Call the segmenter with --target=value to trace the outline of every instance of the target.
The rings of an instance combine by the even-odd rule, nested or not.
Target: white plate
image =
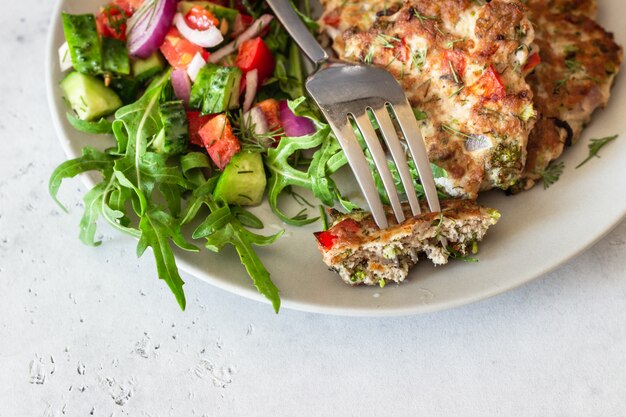
[[[273,246],[259,249],[259,254],[280,290],[283,307],[320,313],[360,316],[385,316],[415,314],[446,309],[481,300],[509,290],[540,276],[577,255],[601,238],[620,222],[626,213],[626,140],[622,137],[603,150],[601,159],[595,159],[576,171],[573,167],[587,156],[587,139],[625,133],[626,125],[623,110],[626,106],[626,80],[620,75],[614,88],[609,108],[596,114],[593,123],[585,132],[583,140],[565,155],[566,170],[559,181],[546,192],[539,186],[531,191],[515,197],[506,197],[500,191],[481,196],[481,203],[499,209],[503,215],[500,223],[490,231],[485,242],[480,245],[479,263],[452,262],[444,267],[435,268],[426,262],[421,262],[413,271],[408,281],[401,285],[388,285],[384,289],[367,287],[352,288],[344,284],[322,264],[312,233],[319,228],[319,223],[303,228],[286,227],[287,233]],[[83,146],[106,141],[101,137],[92,137],[73,130],[64,117],[66,111],[58,85],[62,77],[58,64],[57,49],[63,42],[60,12],[95,12],[104,0],[62,0],[57,3],[49,34],[46,76],[47,92],[54,123],[63,147],[69,158],[76,157]],[[217,255],[205,251],[199,254],[177,253],[177,261],[181,269],[216,286],[251,299],[266,301],[256,291],[232,249]],[[618,42],[626,46],[626,26],[622,23],[621,0],[604,0],[600,6],[600,22],[615,32]],[[262,207],[255,212],[268,224],[282,229],[268,207]],[[94,179],[84,175],[85,182],[92,184]]]

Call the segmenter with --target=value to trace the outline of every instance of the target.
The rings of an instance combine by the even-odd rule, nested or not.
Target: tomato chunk
[[[324,231],[320,232],[313,233],[316,238],[318,242],[322,247],[323,249],[327,251],[331,249],[334,245],[335,241],[338,238],[334,234],[329,231]]]
[[[185,16],[185,21],[189,27],[195,30],[204,31],[212,27],[217,27],[219,24],[219,20],[215,16],[215,15],[205,8],[195,4]]]
[[[357,234],[362,230],[361,226],[356,220],[348,218],[343,220],[336,224],[326,231],[314,233],[317,240],[324,250],[328,251],[334,247],[337,239]]]
[[[526,75],[527,74],[533,71],[541,62],[541,58],[538,52],[537,52],[530,55],[525,66],[524,66],[523,71]]]
[[[477,82],[471,86],[473,92],[480,95],[489,100],[500,100],[506,96],[506,90],[499,73],[496,70],[491,64]]]
[[[201,115],[201,111],[186,111],[187,116],[189,133],[190,143],[197,146],[202,147],[205,145],[199,133],[201,128],[210,120],[216,116],[212,115]]]
[[[210,120],[200,129],[199,134],[210,157],[217,167],[221,170],[229,163],[232,157],[241,149],[240,144],[233,132],[231,124],[225,114],[220,114],[215,116]]]
[[[167,34],[163,43],[160,47],[161,51],[170,65],[176,69],[182,69],[186,70],[188,66],[196,54],[200,53],[203,58],[207,60],[210,54],[203,48],[190,42],[180,34],[176,27],[171,27]]]
[[[329,26],[331,26],[335,28],[338,28],[341,22],[341,8],[337,8],[326,14],[323,18],[324,23]]]
[[[266,80],[272,76],[275,68],[275,59],[272,53],[260,36],[244,42],[240,45],[238,54],[235,63],[243,72],[245,74],[255,69],[258,71],[259,87]]]
[[[466,60],[462,52],[454,50],[447,50],[445,53],[446,60],[448,61],[448,66],[451,72],[454,71],[454,74],[450,74],[454,77],[452,78],[457,78],[462,82],[464,77],[466,68]]]
[[[279,115],[279,102],[274,99],[267,99],[256,104],[255,107],[259,107],[263,112],[267,120],[270,131],[278,130],[282,128]]]
[[[96,16],[96,22],[98,33],[102,36],[117,39],[122,41],[126,41],[127,21],[141,4],[135,0],[134,1],[122,0],[114,0],[100,9]]]

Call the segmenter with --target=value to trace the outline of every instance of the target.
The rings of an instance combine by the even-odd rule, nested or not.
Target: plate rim
[[[456,308],[480,302],[513,290],[544,276],[567,263],[596,244],[626,219],[626,206],[620,214],[603,228],[589,241],[561,257],[555,262],[537,272],[519,274],[518,279],[501,286],[492,286],[465,296],[433,303],[417,303],[409,307],[343,307],[333,307],[312,302],[294,301],[281,294],[281,309],[286,309],[325,315],[351,317],[398,317],[432,313]],[[54,7],[48,26],[44,65],[46,96],[55,133],[67,158],[74,158],[80,156],[72,149],[71,142],[61,121],[66,109],[60,109],[55,99],[58,85],[54,82],[52,69],[56,62],[56,52],[58,48],[55,43],[55,34],[58,28],[61,12],[67,0],[59,0]],[[200,271],[197,266],[177,256],[176,259],[179,269],[185,273],[230,293],[268,305],[272,304],[256,291],[254,287],[244,288],[232,282],[213,276],[208,271]],[[79,174],[82,184],[92,188],[96,182],[87,174]],[[116,232],[118,236],[132,239],[132,237]]]

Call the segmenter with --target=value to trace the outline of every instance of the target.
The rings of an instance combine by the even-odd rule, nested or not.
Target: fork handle
[[[329,59],[327,52],[321,46],[302,21],[294,9],[290,0],[266,0],[279,20],[307,57],[317,65],[321,64]]]

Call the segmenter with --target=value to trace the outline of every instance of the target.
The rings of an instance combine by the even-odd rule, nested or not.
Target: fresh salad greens
[[[52,173],[48,189],[55,200],[62,180],[90,171],[100,172],[101,179],[84,197],[85,209],[80,225],[80,240],[89,245],[97,245],[96,226],[99,220],[138,239],[137,256],[151,248],[160,278],[169,286],[182,309],[186,306],[182,282],[172,247],[197,253],[199,242],[215,253],[232,244],[257,290],[271,302],[277,313],[280,307],[280,293],[253,247],[273,244],[283,233],[265,236],[250,231],[263,228],[262,222],[243,207],[260,204],[265,193],[272,211],[286,224],[300,226],[319,220],[303,212],[288,215],[279,205],[280,194],[288,193],[317,210],[297,193],[298,188],[308,189],[323,205],[358,208],[344,197],[331,176],[348,163],[328,125],[304,96],[302,59],[299,51],[262,2],[232,1],[114,0],[102,8],[96,16],[63,14],[63,25],[67,42],[60,51],[69,51],[71,62],[61,57],[61,65],[70,72],[60,84],[71,112],[66,115],[71,126],[85,133],[113,135],[116,145],[101,151],[103,142],[94,141],[94,146],[84,148],[80,157],[63,163]],[[312,30],[316,26],[304,9],[300,14]],[[215,46],[203,48],[181,34],[192,34],[195,41]],[[446,175],[445,171],[432,167],[439,178]],[[323,224],[327,218],[320,209]],[[189,229],[194,222],[200,226]]]

